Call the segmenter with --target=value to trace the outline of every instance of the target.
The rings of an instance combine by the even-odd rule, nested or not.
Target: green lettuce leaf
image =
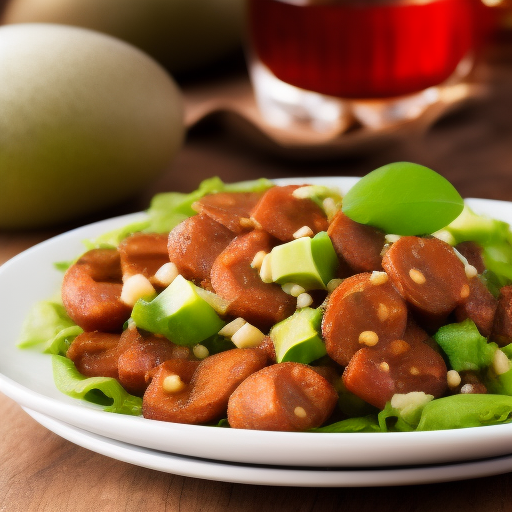
[[[75,325],[61,330],[56,336],[46,342],[43,349],[44,353],[60,355],[65,356],[68,349],[72,342],[79,334],[83,333],[83,329]]]
[[[57,388],[59,391],[73,398],[85,400],[102,406],[106,412],[138,416],[142,410],[142,399],[127,393],[116,379],[105,377],[86,377],[80,374],[72,361],[62,356],[57,355],[53,355],[52,360],[54,380]]]
[[[425,431],[455,429],[499,424],[511,421],[512,417],[512,396],[506,396],[490,394],[458,394],[431,401],[425,406],[422,412],[417,431]]]
[[[70,327],[75,327],[76,325],[68,316],[63,305],[54,301],[40,301],[33,306],[28,315],[23,325],[18,347],[23,349],[34,347],[52,340],[63,330]]]
[[[95,238],[96,239],[84,240],[83,242],[87,250],[102,248],[116,248],[127,237],[137,232],[148,230],[150,224],[150,220],[141,220],[143,221],[138,221],[105,233]]]
[[[419,423],[423,411],[425,407],[434,397],[423,392],[412,392],[405,394],[395,394],[378,416],[378,420],[381,431],[385,432],[390,431],[411,431],[416,429]]]
[[[380,432],[381,430],[376,416],[372,415],[346,419],[327,426],[311,429],[310,432],[321,433],[340,433],[371,432]]]
[[[512,283],[512,233],[508,223],[475,213],[466,205],[460,216],[443,229],[453,235],[453,245],[466,241],[474,241],[483,248],[483,258],[486,268],[490,273],[493,286],[501,287]]]
[[[230,184],[225,184],[217,176],[203,181],[200,185],[198,189],[188,194],[173,192],[157,194],[153,199],[148,210],[148,214],[150,219],[149,226],[144,230],[153,232],[164,233],[170,231],[178,224],[187,218],[197,213],[192,208],[193,203],[208,194],[223,192],[262,192],[273,186],[272,182],[263,178],[256,180],[239,182]]]

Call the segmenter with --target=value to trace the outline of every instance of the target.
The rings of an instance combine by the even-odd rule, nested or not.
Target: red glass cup
[[[464,79],[472,68],[475,50],[479,46],[482,34],[481,19],[485,8],[479,0],[248,0],[249,49],[249,68],[259,106],[265,118],[273,124],[285,127],[295,123],[307,124],[319,131],[339,128],[354,116],[364,125],[377,128],[416,117],[429,105],[438,100],[438,86]]]

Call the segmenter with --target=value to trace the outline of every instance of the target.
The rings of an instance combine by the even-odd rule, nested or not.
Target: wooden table
[[[264,487],[216,482],[182,477],[146,469],[114,460],[79,447],[46,430],[25,414],[17,404],[1,394],[0,449],[0,511],[149,511],[160,510],[194,512],[232,511],[325,512],[340,510],[347,512],[379,511],[384,512],[447,510],[452,511],[512,511],[512,474],[459,482],[410,487],[337,489]],[[463,195],[506,200],[512,199],[512,59],[494,62],[490,79],[492,87],[490,96],[477,104],[440,121],[420,139],[406,140],[375,152],[344,159],[316,162],[285,160],[258,151],[232,133],[208,123],[193,130],[178,158],[162,177],[130,203],[82,222],[145,208],[154,192],[166,190],[191,191],[201,179],[216,174],[228,181],[261,177],[328,175],[361,175],[387,162],[407,160],[427,165],[448,177]],[[64,226],[58,229],[34,232],[0,233],[0,263],[34,244],[73,226]]]

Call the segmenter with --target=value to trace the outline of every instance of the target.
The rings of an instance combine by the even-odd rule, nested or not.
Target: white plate
[[[511,455],[470,462],[416,467],[378,468],[314,468],[252,465],[223,462],[184,456],[142,448],[103,437],[72,426],[31,410],[25,409],[28,414],[41,424],[58,435],[78,445],[100,454],[125,462],[151,469],[184,476],[225,482],[279,486],[314,487],[357,487],[411,485],[443,482],[495,475],[512,471],[512,459]]]
[[[176,424],[106,413],[93,405],[72,399],[58,392],[53,383],[50,357],[33,351],[19,350],[16,346],[22,323],[32,305],[37,301],[48,298],[58,290],[62,275],[53,268],[53,262],[72,259],[83,252],[82,241],[141,218],[145,214],[134,214],[97,223],[69,232],[37,245],[12,259],[0,268],[0,309],[3,321],[0,333],[0,390],[23,406],[96,434],[142,447],[185,455],[240,463],[296,466],[359,467],[428,464],[487,458],[512,453],[512,424],[449,431],[392,433],[321,434],[249,431]],[[469,204],[476,210],[512,222],[512,204],[498,201],[470,200]],[[344,191],[355,182],[355,178],[305,178],[297,181],[328,183],[338,186]]]

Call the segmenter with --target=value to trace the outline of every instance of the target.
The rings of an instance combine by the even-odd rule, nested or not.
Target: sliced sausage
[[[272,364],[276,363],[276,358],[275,347],[273,342],[270,336],[265,336],[262,342],[256,348],[263,351],[266,354],[268,363]]]
[[[86,332],[96,331],[109,332],[121,331],[124,323],[129,317],[132,309],[120,300],[122,288],[122,277],[119,252],[115,249],[94,249],[86,253],[74,264],[68,269],[64,277],[62,287],[62,299],[66,310],[71,319]]]
[[[455,315],[458,322],[461,322],[469,318],[474,322],[482,336],[487,337],[491,335],[495,314],[498,303],[494,296],[490,292],[484,283],[476,276],[469,280],[470,294],[464,303],[459,305],[455,310]]]
[[[352,220],[340,211],[331,222],[327,231],[336,252],[340,260],[346,263],[352,271],[352,274],[356,273],[367,272],[382,270],[382,258],[381,253],[385,243],[385,234],[379,229],[361,224]]]
[[[463,264],[449,245],[436,238],[425,238],[408,236],[401,238],[390,247],[383,257],[383,266],[395,286],[404,298],[421,314],[432,319],[445,317],[469,296],[470,288]]]
[[[461,371],[459,373],[461,380],[460,384],[456,388],[451,390],[454,394],[487,394],[487,389],[486,385],[482,381],[482,376],[477,373],[473,371]]]
[[[225,192],[205,196],[198,201],[192,204],[192,208],[199,213],[206,215],[227,228],[236,234],[240,234],[254,228],[250,219],[251,212],[262,197],[262,193],[251,192],[231,193]]]
[[[225,416],[229,398],[233,392],[248,376],[264,367],[267,359],[263,351],[255,349],[234,349],[208,357],[200,363],[186,360],[169,360],[156,368],[152,379],[143,398],[143,416],[147,418],[178,423],[195,424],[202,424],[215,421]],[[183,384],[182,388],[172,392],[166,391],[165,380],[171,376],[178,376]]]
[[[469,264],[473,266],[477,269],[478,274],[482,274],[486,269],[482,254],[484,249],[474,242],[470,241],[458,243],[455,247],[459,253],[467,259]]]
[[[273,431],[305,431],[322,425],[330,416],[337,402],[338,396],[334,387],[323,377],[306,365],[298,363],[287,362],[270,366],[261,370],[247,378],[236,390],[231,396],[228,406],[228,422],[232,428]]]
[[[512,342],[512,285],[501,287],[500,295],[498,298],[498,303],[495,315],[491,338],[491,340],[495,342],[500,346],[504,346]]]
[[[407,319],[407,310],[405,302],[392,285],[385,273],[374,274],[362,273],[346,279],[339,285],[329,297],[322,323],[322,332],[328,355],[339,364],[346,366],[354,354],[360,349],[366,346],[378,344],[382,345],[402,337],[406,327]]]
[[[138,274],[142,274],[151,281],[158,269],[164,264],[169,262],[169,256],[167,248],[168,234],[144,233],[138,233],[128,237],[122,241],[118,248],[120,254],[121,266],[124,281],[131,276]]]
[[[148,384],[145,378],[148,372],[162,363],[171,359],[195,359],[188,347],[180,346],[174,344],[165,338],[156,336],[148,333],[143,335],[136,329],[128,329],[122,335],[127,338],[124,345],[124,350],[120,350],[120,354],[118,360],[118,371],[119,381],[126,390],[130,393],[139,396],[143,396]]]
[[[238,236],[231,243],[216,259],[211,271],[211,282],[214,292],[230,303],[228,313],[234,316],[243,318],[264,331],[268,330],[271,326],[289,316],[296,310],[296,299],[284,292],[279,285],[272,283],[265,283],[261,280],[258,270],[251,267],[251,263],[258,251],[270,252],[274,244],[269,234],[260,230],[255,230],[246,234]]]
[[[78,371],[83,375],[89,377],[94,377],[98,376],[107,377],[118,379],[118,366],[120,334],[99,332],[84,332],[77,336],[73,341],[67,351],[66,356],[73,361]]]
[[[179,271],[185,279],[191,280],[199,284],[204,281],[207,286],[209,283],[210,273],[213,263],[217,257],[227,246],[235,236],[233,232],[209,217],[204,215],[196,215],[182,222],[170,232],[168,240],[168,253],[171,262],[175,263]]]
[[[416,335],[409,335],[407,330],[402,339],[396,339],[386,345],[362,348],[353,357],[343,373],[343,383],[349,391],[374,406],[382,409],[394,394],[404,394],[415,391],[422,391],[437,398],[443,395],[447,388],[447,368],[442,356],[427,344],[419,340]]]
[[[251,216],[261,228],[276,238],[284,242],[293,240],[293,234],[298,230],[304,226],[308,226],[315,234],[321,231],[326,231],[328,227],[327,217],[321,208],[309,198],[303,199],[294,198],[293,193],[300,186],[292,185],[280,187],[274,187],[266,191],[263,196],[254,209]]]

